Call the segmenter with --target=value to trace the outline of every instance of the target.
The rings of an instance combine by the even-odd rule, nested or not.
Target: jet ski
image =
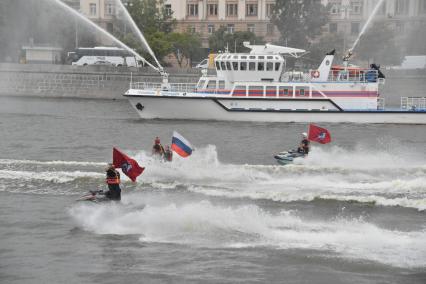
[[[294,159],[301,157],[305,157],[305,153],[301,153],[296,150],[288,150],[290,151],[285,151],[281,152],[274,156],[274,157],[279,164],[282,165],[287,165],[293,163]]]
[[[89,191],[89,193],[82,196],[75,201],[88,201],[97,203],[100,202],[110,201],[110,199],[109,199],[104,196],[104,192],[101,190],[97,191]]]

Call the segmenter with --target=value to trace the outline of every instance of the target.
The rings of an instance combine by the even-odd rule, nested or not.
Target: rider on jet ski
[[[302,133],[302,141],[301,141],[297,151],[298,153],[302,153],[306,155],[309,153],[310,147],[310,141],[308,140],[307,133],[303,132],[305,133]]]
[[[110,199],[111,200],[121,200],[120,176],[119,172],[116,170],[113,164],[108,164],[105,170],[106,170],[106,182],[108,185],[109,190],[108,191],[104,193],[106,198]]]

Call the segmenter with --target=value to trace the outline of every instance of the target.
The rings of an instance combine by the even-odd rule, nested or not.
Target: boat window
[[[241,56],[241,59],[247,59],[247,56]]]
[[[279,71],[281,63],[277,62],[275,64],[275,71]]]
[[[200,89],[204,87],[205,81],[206,80],[200,80],[197,86],[198,89]]]
[[[305,89],[305,87],[297,87],[296,90],[296,95],[299,96],[305,96],[307,95]]]
[[[240,85],[238,86],[236,86],[233,91],[233,96],[246,96],[246,86]]]
[[[276,86],[266,86],[266,96],[271,97],[275,97],[276,95]]]
[[[273,63],[271,62],[267,62],[266,65],[266,70],[269,71],[273,71]]]
[[[222,70],[226,70],[225,63],[223,60],[221,63],[221,68]]]
[[[216,61],[216,66],[217,70],[221,70],[219,61]]]
[[[262,96],[264,95],[263,86],[249,86],[249,96]]]
[[[264,71],[264,62],[258,62],[258,71]]]
[[[216,80],[209,80],[207,85],[206,89],[213,90],[211,89],[216,89]]]
[[[259,56],[258,59],[264,59],[264,56]]]
[[[226,65],[227,70],[232,70],[231,65],[232,64],[228,61],[227,60]]]
[[[240,66],[240,70],[243,71],[247,70],[247,62],[241,62]]]
[[[227,58],[227,59],[231,59],[232,57],[232,55],[228,55]]]
[[[234,59],[238,59],[238,55],[234,55],[233,58]]]
[[[256,69],[256,63],[254,62],[249,62],[249,70],[251,71],[255,71]]]
[[[267,56],[267,59],[273,59],[273,56]]]
[[[256,56],[249,56],[249,59],[256,59]]]
[[[290,96],[292,95],[292,91],[290,91],[289,86],[280,86],[279,89],[279,96]]]
[[[238,66],[238,62],[234,62],[232,63],[233,65],[233,70],[238,71],[239,70]]]
[[[218,89],[222,90],[225,89],[225,81],[223,80],[219,80],[219,84]]]

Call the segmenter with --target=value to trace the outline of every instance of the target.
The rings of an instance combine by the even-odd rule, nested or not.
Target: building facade
[[[330,33],[343,33],[347,37],[352,39],[357,36],[373,11],[375,7],[380,0],[323,0],[323,4],[328,5],[330,20],[327,31]],[[402,34],[413,24],[424,23],[426,29],[426,0],[385,0],[379,9],[375,18],[377,20],[383,20],[389,23],[393,28],[396,28]]]
[[[79,9],[81,13],[94,22],[109,32],[113,32],[114,28],[113,24],[116,13],[116,5],[114,0],[80,0],[80,5]]]
[[[229,33],[240,31],[250,31],[257,35],[262,37],[267,41],[275,41],[279,38],[279,34],[274,25],[270,23],[270,18],[275,0],[165,0],[166,8],[177,22],[176,30],[180,32],[188,31],[200,34],[203,46],[207,48],[209,36],[221,27],[225,27]]]

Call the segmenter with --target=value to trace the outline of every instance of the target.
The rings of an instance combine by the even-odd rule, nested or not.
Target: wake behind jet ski
[[[97,203],[100,202],[110,201],[110,199],[106,197],[105,198],[105,194],[102,189],[97,191],[89,191],[89,193],[82,196],[77,199],[76,201],[88,201]]]

